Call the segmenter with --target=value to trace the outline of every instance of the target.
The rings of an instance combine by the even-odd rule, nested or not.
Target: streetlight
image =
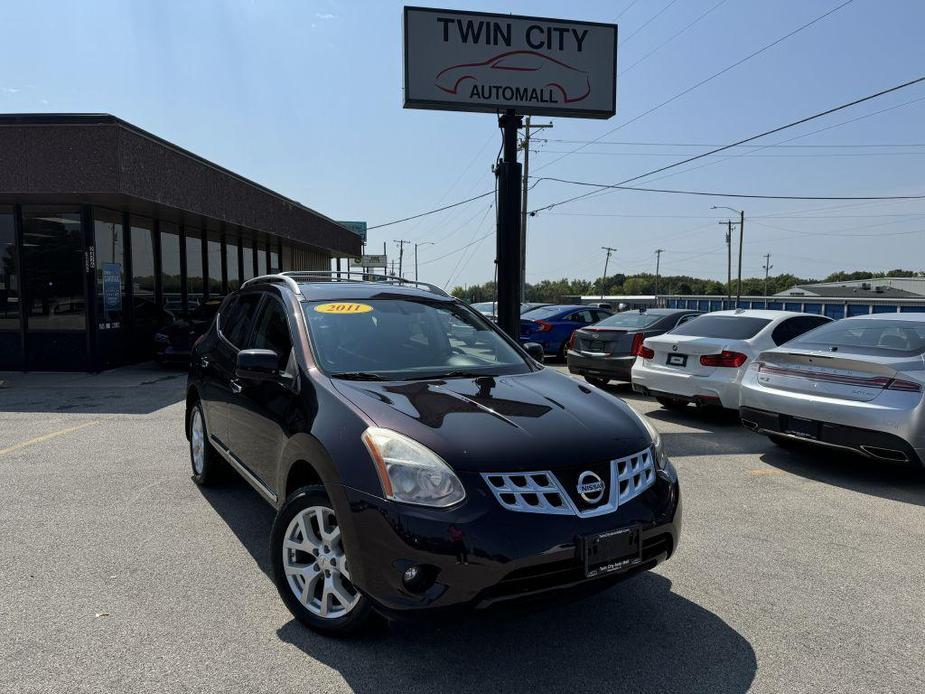
[[[739,227],[740,231],[738,258],[738,271],[737,290],[736,309],[740,306],[742,280],[742,251],[744,231],[744,221],[745,215],[744,210],[737,210],[733,208],[725,206],[714,206],[710,209],[724,209],[739,213],[740,217]]]
[[[415,242],[414,245],[414,252],[415,274],[415,282],[419,281],[418,280],[418,247],[426,245],[435,245],[435,242]]]

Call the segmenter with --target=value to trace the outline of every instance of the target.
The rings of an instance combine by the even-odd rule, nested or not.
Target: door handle
[[[231,391],[236,394],[241,393],[242,391],[242,386],[241,382],[237,379],[231,379],[230,381]]]

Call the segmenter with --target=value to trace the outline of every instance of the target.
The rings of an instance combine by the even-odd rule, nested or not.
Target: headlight
[[[169,338],[167,334],[158,332],[154,335],[154,341],[164,343],[169,343]]]
[[[459,479],[442,459],[423,445],[399,433],[386,429],[371,427],[362,434],[362,439],[376,465],[385,497],[398,502],[437,507],[448,507],[465,499],[465,491]]]
[[[659,469],[663,469],[667,468],[669,461],[668,457],[664,450],[661,436],[649,422],[645,416],[637,414],[639,419],[650,435],[652,442],[652,446],[656,465]]]

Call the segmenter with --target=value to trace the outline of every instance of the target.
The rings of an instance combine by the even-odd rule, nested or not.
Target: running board
[[[249,469],[245,464],[238,460],[234,454],[227,449],[221,441],[210,434],[210,440],[214,447],[231,466],[263,496],[274,505],[277,503],[278,496],[261,480],[253,473]]]

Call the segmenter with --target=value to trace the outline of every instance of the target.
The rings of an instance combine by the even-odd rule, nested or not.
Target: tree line
[[[659,277],[657,289],[655,275],[648,273],[629,275],[618,273],[607,277],[593,280],[570,279],[546,280],[526,285],[525,302],[559,302],[568,296],[595,295],[650,295],[654,294],[697,295],[727,295],[726,282],[683,275],[664,275]],[[801,278],[791,274],[782,274],[771,276],[767,279],[767,291],[769,295],[785,291],[795,286],[820,282],[837,282],[870,279],[876,277],[909,277],[925,275],[922,271],[895,269],[884,272],[857,271],[853,272],[837,271],[821,279]],[[457,286],[452,289],[452,295],[471,303],[496,300],[496,285],[493,280],[480,285]],[[765,277],[750,277],[742,279],[742,294],[748,296],[761,296],[765,294]],[[737,280],[733,277],[731,293],[736,294]]]

